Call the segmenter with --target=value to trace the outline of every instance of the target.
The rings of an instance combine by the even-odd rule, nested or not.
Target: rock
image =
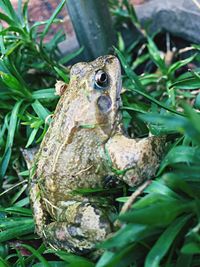
[[[141,5],[134,6],[138,17],[142,24],[143,25],[149,24],[150,32],[155,32],[159,30],[167,31],[175,35],[187,40],[191,42],[200,43],[200,8],[195,4],[195,0],[194,1],[182,0],[169,0],[165,1],[155,0],[149,0],[151,1],[145,2]]]

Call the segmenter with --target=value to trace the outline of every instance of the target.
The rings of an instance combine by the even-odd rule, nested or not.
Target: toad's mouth
[[[105,114],[106,113],[107,113],[111,110],[112,104],[112,100],[109,95],[101,95],[97,100],[97,104],[100,111]]]

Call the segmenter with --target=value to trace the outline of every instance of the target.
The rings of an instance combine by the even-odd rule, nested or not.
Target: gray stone
[[[144,26],[148,21],[150,26],[150,31],[153,32],[160,30],[164,30],[169,32],[175,35],[183,38],[191,42],[200,43],[200,8],[191,0],[168,0],[164,1],[160,0],[151,0],[141,5],[135,7],[136,12],[140,21]]]

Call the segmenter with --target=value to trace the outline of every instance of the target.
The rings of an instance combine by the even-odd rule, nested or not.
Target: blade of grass
[[[149,51],[149,54],[152,60],[158,67],[162,72],[165,76],[167,74],[168,70],[167,65],[166,67],[164,59],[161,58],[160,53],[152,39],[149,37],[147,37],[148,42],[147,46]]]
[[[93,267],[95,266],[94,263],[93,263],[87,259],[80,256],[75,255],[62,251],[56,251],[55,254],[60,258],[69,264],[70,267],[74,267],[78,266],[85,267]]]
[[[170,89],[172,88],[184,90],[192,90],[200,88],[200,79],[197,77],[189,77],[191,78],[187,78],[180,80],[176,81],[170,85]]]
[[[11,239],[28,234],[29,233],[33,233],[35,228],[33,220],[31,221],[27,221],[29,222],[24,221],[23,224],[19,225],[19,224],[15,227],[10,228],[6,230],[1,231],[0,234],[0,242],[4,242]]]
[[[51,99],[52,101],[52,98],[55,99],[59,97],[55,95],[55,88],[48,88],[46,89],[42,89],[35,91],[34,91],[32,95],[33,99]]]
[[[66,0],[62,0],[55,10],[52,15],[49,19],[47,23],[41,36],[40,42],[40,46],[42,46],[42,41],[43,43],[44,38],[46,35],[51,25],[58,14],[62,9],[66,2]]]
[[[4,259],[0,256],[0,266],[5,267],[11,267],[11,265]]]
[[[0,2],[0,6],[5,13],[11,18],[15,21],[15,25],[21,26],[20,21],[10,1],[11,0],[1,0]]]
[[[141,82],[138,83],[138,78],[136,74],[130,69],[126,62],[125,58],[120,51],[116,48],[115,49],[115,50],[121,62],[126,74],[130,80],[135,86],[136,84],[136,89],[134,88],[132,88],[132,90],[139,94],[143,96],[152,102],[156,104],[160,107],[165,109],[171,112],[179,115],[184,116],[184,114],[168,107],[159,101],[142,91],[140,86]],[[142,87],[143,89],[143,86]]]
[[[164,256],[165,256],[174,240],[180,231],[186,223],[191,217],[190,215],[182,217],[181,217],[177,219],[167,228],[156,242],[148,254],[145,261],[145,267],[158,267],[160,266],[160,262]]]
[[[18,120],[17,116],[19,111],[19,109],[23,101],[21,99],[20,101],[16,103],[12,111],[9,124],[8,131],[8,135],[7,137],[5,150],[4,155],[1,162],[0,169],[0,176],[1,178],[4,177],[5,174],[10,160],[11,155],[11,151],[14,139],[15,132],[17,124],[17,120]]]
[[[44,267],[51,267],[51,266],[47,260],[36,250],[32,247],[26,244],[22,244],[21,246],[25,248],[31,252],[35,258],[36,258],[42,263]]]
[[[79,48],[77,51],[76,51],[65,56],[60,59],[59,62],[61,64],[65,64],[69,62],[70,60],[74,59],[74,58],[82,53],[84,49],[84,47]]]
[[[15,26],[15,22],[10,18],[4,14],[0,12],[0,19],[8,23],[9,25],[14,26]]]
[[[34,110],[38,116],[38,117],[44,121],[45,121],[45,120],[50,114],[49,110],[42,105],[37,99],[33,104],[32,102],[32,106]]]
[[[26,145],[25,148],[28,148],[33,142],[39,129],[40,128],[36,128],[34,129],[33,129],[30,135]]]

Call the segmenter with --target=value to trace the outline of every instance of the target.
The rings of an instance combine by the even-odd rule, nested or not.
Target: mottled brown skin
[[[113,168],[119,170],[127,170],[117,178],[132,186],[154,175],[162,154],[162,139],[154,136],[139,140],[131,139],[125,136],[120,127],[120,116],[118,112],[120,103],[121,77],[119,60],[113,56],[103,56],[89,63],[78,63],[71,68],[70,82],[60,100],[55,111],[53,120],[41,145],[37,157],[34,174],[31,180],[30,196],[38,234],[52,247],[62,249],[79,254],[84,254],[93,250],[96,243],[105,239],[112,231],[112,225],[108,216],[108,207],[99,203],[98,198],[79,195],[72,193],[79,188],[103,188],[105,176],[112,175]],[[102,70],[108,74],[108,86],[103,89],[94,88],[95,76],[98,70]],[[100,96],[111,99],[111,106],[106,112],[97,105]],[[108,162],[108,156],[112,163],[112,168]]]

